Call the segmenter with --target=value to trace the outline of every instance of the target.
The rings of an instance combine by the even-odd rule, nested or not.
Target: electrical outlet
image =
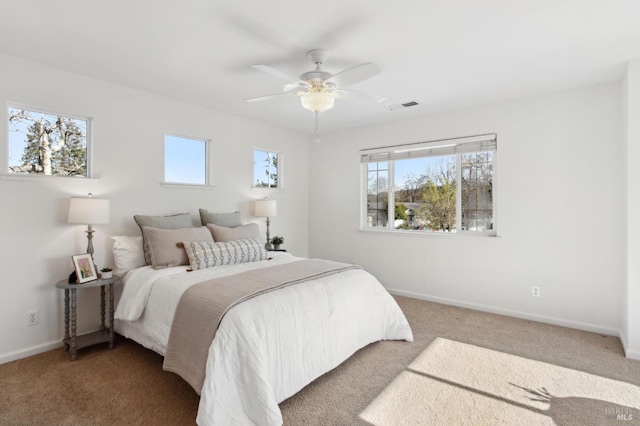
[[[37,310],[27,311],[27,324],[28,326],[37,325],[39,324],[39,311]]]
[[[532,287],[532,296],[536,297],[540,297],[540,289],[541,288],[533,286],[535,287]]]

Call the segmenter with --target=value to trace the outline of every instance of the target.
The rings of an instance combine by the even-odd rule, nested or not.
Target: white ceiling
[[[101,2],[81,0],[4,0],[0,6],[0,52],[219,110],[311,135],[314,127],[313,113],[302,109],[295,95],[249,104],[243,99],[281,92],[284,81],[250,68],[250,64],[264,64],[295,76],[314,68],[306,56],[307,50],[321,48],[331,51],[324,68],[333,73],[364,62],[376,63],[383,73],[349,88],[388,97],[384,104],[361,104],[340,99],[334,108],[320,115],[322,132],[491,102],[620,79],[626,60],[640,58],[640,0],[326,0],[312,3],[298,0],[114,0]],[[416,100],[421,106],[392,111],[387,106]]]

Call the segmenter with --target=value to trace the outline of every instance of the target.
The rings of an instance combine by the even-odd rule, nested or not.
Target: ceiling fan
[[[385,102],[385,98],[377,95],[349,90],[343,88],[373,77],[381,72],[377,66],[371,63],[365,63],[347,69],[335,74],[322,70],[322,65],[329,55],[328,51],[321,49],[308,51],[307,55],[316,66],[314,70],[303,73],[299,78],[291,76],[266,65],[252,65],[253,68],[289,82],[283,88],[283,93],[279,93],[246,99],[247,102],[263,101],[277,97],[293,95],[299,97],[302,107],[316,114],[316,134],[317,132],[317,115],[333,107],[336,99],[341,98],[358,98],[373,102]]]

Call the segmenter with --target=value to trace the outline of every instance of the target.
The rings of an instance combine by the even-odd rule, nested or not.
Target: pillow
[[[200,216],[202,225],[205,226],[210,223],[212,223],[221,226],[233,228],[234,227],[241,226],[242,224],[240,211],[229,213],[218,213],[210,212],[205,209],[199,209]]]
[[[116,268],[116,274],[123,275],[130,270],[139,267],[146,265],[143,248],[143,238],[140,236],[113,236],[111,237],[114,241],[113,246],[113,254]]]
[[[233,241],[236,240],[252,238],[256,239],[260,239],[259,226],[253,223],[232,228],[215,225],[210,223],[206,225],[213,237],[214,241],[219,242]]]
[[[258,261],[267,259],[267,253],[262,243],[256,239],[241,239],[236,241],[222,242],[183,242],[185,251],[188,258],[191,269],[196,270],[217,266]]]
[[[146,226],[164,229],[176,229],[193,227],[193,223],[189,213],[183,213],[169,216],[153,216],[135,215],[134,219],[139,226],[140,226],[143,238],[143,247],[146,265],[150,265],[152,263],[150,258],[148,246],[145,234],[143,227]]]
[[[183,248],[177,246],[177,243],[184,241],[213,242],[210,232],[206,227],[195,227],[176,229],[164,229],[145,226],[143,228],[147,239],[151,261],[154,268],[158,268],[183,265],[189,265],[189,260]]]

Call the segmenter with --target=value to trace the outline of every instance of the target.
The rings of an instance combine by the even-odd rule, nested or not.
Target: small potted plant
[[[270,242],[273,244],[274,248],[274,250],[278,250],[280,249],[280,245],[284,243],[284,238],[281,236],[274,236],[271,240]]]
[[[106,267],[105,267],[101,269],[101,275],[102,279],[108,279],[112,278],[113,271],[112,268]]]

